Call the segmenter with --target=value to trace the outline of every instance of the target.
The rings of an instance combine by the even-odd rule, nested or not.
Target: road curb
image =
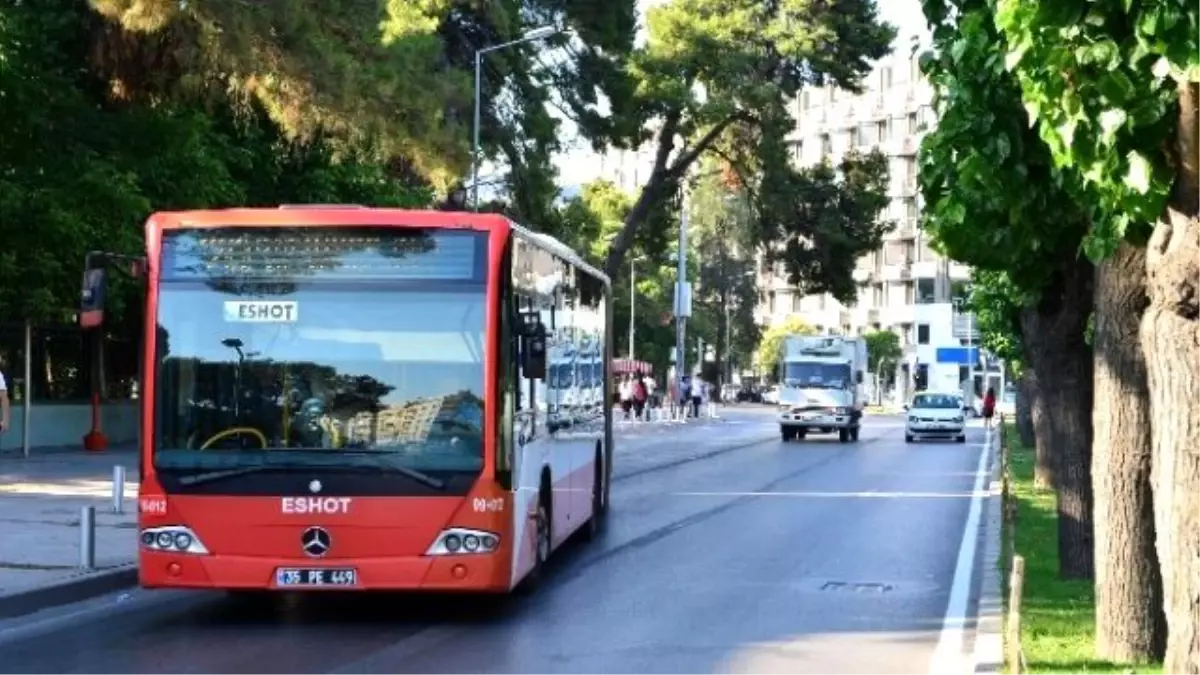
[[[1001,453],[998,443],[999,433],[993,433],[992,438],[989,494],[986,499],[983,529],[984,544],[978,605],[978,615],[972,661],[974,673],[1001,673],[1004,663],[1002,568],[1001,570],[1002,527],[1003,523],[1001,483]]]
[[[137,583],[138,568],[136,563],[131,562],[116,567],[99,571],[83,572],[68,578],[33,588],[6,595],[0,596],[0,619],[8,619],[34,613],[44,609],[86,600],[115,591],[131,587]]]

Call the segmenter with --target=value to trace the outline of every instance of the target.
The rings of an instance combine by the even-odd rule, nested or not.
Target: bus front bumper
[[[168,553],[142,550],[139,557],[139,584],[144,588],[303,591],[363,591],[367,590],[508,592],[511,586],[508,564],[496,553],[441,556],[397,557],[361,559],[307,559],[256,557],[228,555],[199,555]]]

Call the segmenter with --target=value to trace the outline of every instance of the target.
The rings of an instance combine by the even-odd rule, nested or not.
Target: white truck
[[[791,335],[784,338],[780,368],[779,411],[778,417],[782,440],[804,439],[809,433],[838,433],[839,441],[844,443],[858,440],[865,399],[863,384],[867,363],[866,341],[861,337]]]

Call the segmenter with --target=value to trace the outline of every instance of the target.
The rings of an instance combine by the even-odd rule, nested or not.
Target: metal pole
[[[82,506],[80,516],[80,551],[79,566],[84,569],[91,569],[95,567],[95,510],[93,506]]]
[[[481,75],[482,51],[476,50],[475,55],[474,101],[473,139],[472,148],[472,210],[477,211],[479,204],[479,157],[481,114]]]
[[[968,315],[968,341],[969,371],[968,373],[973,402],[978,393],[975,381],[975,366],[977,361],[978,355],[975,349],[974,322],[973,310]]]
[[[630,283],[630,313],[628,343],[628,352],[630,361],[635,360],[635,328],[636,306],[636,259],[630,259],[631,276]]]
[[[123,514],[123,501],[124,497],[126,473],[124,465],[114,465],[113,469],[112,488],[112,503],[113,513],[118,514]]]
[[[683,314],[685,309],[684,298],[684,292],[687,276],[687,231],[689,218],[686,187],[684,187],[681,201],[682,207],[678,240],[676,306],[676,355],[677,379],[681,382],[686,370],[685,354],[686,324],[686,318]]]
[[[30,440],[32,389],[32,321],[28,319],[25,323],[24,346],[24,380],[22,396],[22,451],[24,459],[30,456]]]

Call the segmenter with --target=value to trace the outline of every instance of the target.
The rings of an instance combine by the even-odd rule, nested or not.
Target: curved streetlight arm
[[[481,121],[481,81],[482,59],[485,54],[512,46],[545,38],[564,31],[565,29],[552,26],[542,26],[526,32],[522,37],[495,45],[486,46],[475,51],[474,62],[475,69],[474,78],[474,106],[473,135],[471,159],[472,183],[471,187],[472,199],[472,210],[478,210],[480,133]]]

